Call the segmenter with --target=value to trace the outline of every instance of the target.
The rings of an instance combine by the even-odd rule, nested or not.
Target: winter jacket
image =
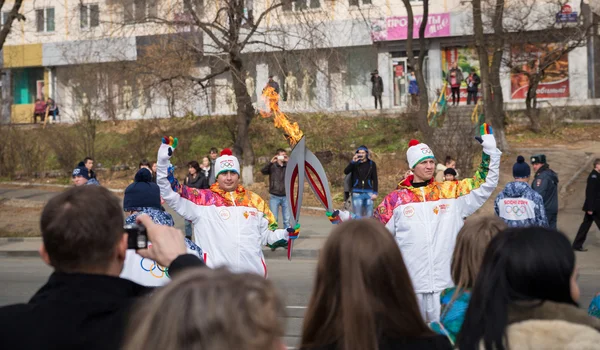
[[[145,287],[125,279],[105,275],[55,272],[50,275],[46,284],[39,289],[27,303],[4,306],[0,308],[0,325],[2,332],[0,339],[0,349],[23,350],[41,349],[48,350],[82,349],[93,350],[120,349],[132,307],[151,292],[152,288]],[[169,267],[170,274],[175,275],[187,268],[200,267],[204,264],[199,259],[190,255],[182,255],[175,259]]]
[[[408,91],[410,95],[418,95],[419,93],[419,87],[416,78],[409,77],[409,84]]]
[[[86,183],[85,185],[94,185],[98,186],[101,184],[97,181],[98,180],[94,178],[90,178]]]
[[[476,74],[475,74],[471,77],[472,76],[468,76],[466,80],[467,86],[467,91],[470,92],[478,92],[478,87],[481,82],[481,81],[480,77]]]
[[[452,348],[450,342],[445,337],[438,335],[433,335],[429,336],[411,336],[394,338],[385,336],[381,336],[378,342],[378,350],[451,350]],[[330,344],[332,345],[312,348],[302,348],[302,350],[335,350],[342,349],[336,344]]]
[[[440,296],[441,310],[440,321],[429,323],[432,330],[439,334],[447,336],[453,345],[456,343],[456,339],[461,329],[470,300],[471,294],[471,290],[464,290],[459,292],[457,296],[453,298],[456,291],[456,286],[443,291]]]
[[[380,75],[376,77],[373,75],[372,77],[371,75],[372,91],[372,95],[375,96],[379,96],[383,94],[384,88],[383,81]]]
[[[571,349],[575,350],[598,349],[600,345],[600,320],[590,316],[586,312],[573,305],[548,301],[540,302],[526,302],[516,303],[509,308],[509,325],[506,331],[507,341],[511,349],[527,350],[550,349]]]
[[[459,68],[451,68],[448,73],[446,77],[448,83],[451,87],[455,87],[452,84],[452,75],[455,74],[456,81],[457,87],[461,85],[462,81],[464,80],[462,72]]]
[[[269,193],[273,195],[280,196],[286,196],[285,183],[285,174],[287,167],[287,162],[280,165],[277,162],[273,163],[267,163],[260,172],[265,175],[269,175]]]
[[[344,169],[344,174],[352,174],[351,183],[352,193],[369,193],[378,194],[378,179],[376,163],[368,158],[365,162],[350,162],[348,166]]]
[[[433,178],[426,186],[416,188],[412,186],[413,174],[399,184],[398,189],[389,194],[375,210],[375,218],[385,225],[395,238],[401,251],[416,293],[424,293],[439,292],[453,286],[450,270],[450,264],[457,235],[463,224],[463,219],[477,210],[490,196],[498,183],[501,152],[497,148],[488,155],[484,152],[480,166],[474,177],[460,181],[435,182]]]
[[[584,211],[600,211],[600,174],[597,170],[593,170],[588,177],[587,181],[586,192],[586,196],[583,208]]]
[[[550,215],[557,214],[558,210],[558,182],[559,182],[557,174],[551,169],[550,169],[548,164],[544,164],[536,173],[532,184],[532,188],[541,195],[544,200],[544,204],[546,215]]]
[[[199,171],[194,179],[191,175],[192,174],[188,174],[185,179],[184,184],[189,187],[200,189],[208,189],[209,187],[209,183],[207,174],[203,171],[201,170]]]
[[[123,268],[120,277],[126,279],[144,286],[152,287],[156,287],[164,285],[170,281],[170,277],[168,268],[163,267],[152,260],[144,258],[138,254],[133,250],[127,250]],[[144,214],[149,215],[156,224],[174,227],[174,222],[172,216],[168,213],[158,208],[144,207],[142,208],[131,208],[135,213],[126,218],[125,224],[135,224],[137,216]],[[196,256],[202,260],[202,250],[194,243],[186,238],[185,241],[188,253]]]
[[[436,170],[435,181],[438,182],[444,182],[445,180],[444,172],[447,168],[444,164],[440,163],[439,162],[436,166]]]
[[[157,165],[157,181],[161,191],[161,195],[169,206],[185,219],[193,222],[195,242],[200,242],[205,263],[209,267],[225,266],[234,272],[249,272],[259,274],[267,277],[267,269],[262,251],[262,246],[274,243],[282,239],[288,239],[289,235],[286,229],[277,229],[278,225],[266,202],[259,196],[240,185],[233,192],[226,192],[220,189],[218,183],[213,184],[209,189],[200,190],[180,185],[174,177],[167,178],[168,170],[170,164],[168,152],[170,147],[164,144],[159,149]]]
[[[514,181],[507,184],[503,191],[499,193],[495,201],[495,213],[510,227],[548,226],[548,222],[545,211],[543,199],[540,194],[536,192],[525,182]]]

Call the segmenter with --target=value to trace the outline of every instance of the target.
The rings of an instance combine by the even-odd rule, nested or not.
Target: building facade
[[[403,110],[409,104],[408,77],[411,70],[406,51],[407,15],[402,0],[306,0],[284,1],[282,6],[272,9],[273,1],[247,0],[245,11],[249,20],[261,20],[260,27],[243,50],[245,76],[235,77],[228,73],[217,74],[228,61],[215,40],[221,40],[200,30],[179,0],[28,0],[21,10],[27,21],[15,22],[1,55],[2,123],[31,123],[35,100],[53,98],[60,108],[60,122],[73,122],[86,115],[107,119],[119,119],[195,115],[233,114],[236,109],[232,79],[242,79],[254,102],[260,107],[260,95],[270,76],[279,83],[283,95],[282,108],[288,111],[322,111],[367,110],[375,108],[370,86],[372,72],[377,69],[384,86],[382,100],[384,108]],[[444,83],[449,68],[456,63],[465,77],[472,71],[479,72],[479,61],[473,42],[470,2],[455,0],[431,0],[426,34],[427,42],[424,71],[430,99],[436,98]],[[565,54],[552,66],[537,90],[539,101],[553,105],[577,105],[595,103],[600,95],[600,37],[596,26],[585,41]],[[586,1],[557,8],[553,1],[514,0],[531,4],[527,22],[518,24],[510,21],[511,16],[523,18],[523,12],[507,8],[506,28],[533,41],[551,42],[555,39],[540,35],[559,22],[564,30],[587,23],[598,23],[598,17]],[[502,89],[507,108],[523,108],[528,82],[523,73],[518,73],[507,64],[502,67]],[[519,65],[518,57],[529,59],[554,48],[550,46],[507,45],[504,55],[510,64]],[[194,6],[203,18],[218,18],[207,22],[215,26],[225,23],[219,19],[219,1],[193,0]],[[422,1],[411,1],[415,15],[415,38],[422,19]],[[186,56],[182,45],[195,48],[195,56]],[[467,87],[463,84],[460,100],[465,103]],[[251,27],[242,24],[240,32],[246,35]],[[192,81],[209,75],[216,75],[207,81]],[[415,39],[415,55],[420,47]]]

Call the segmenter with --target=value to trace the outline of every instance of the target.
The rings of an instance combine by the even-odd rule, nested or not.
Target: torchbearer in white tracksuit
[[[490,196],[498,184],[500,159],[501,153],[491,132],[491,128],[484,124],[481,128],[482,137],[478,139],[483,147],[482,161],[478,170],[473,177],[459,181],[436,182],[434,178],[435,163],[433,153],[427,145],[414,140],[409,143],[407,159],[413,173],[399,184],[397,189],[388,195],[375,210],[374,216],[387,227],[395,237],[412,280],[423,317],[427,322],[438,321],[440,316],[440,293],[445,289],[453,286],[450,270],[451,261],[457,235],[463,224],[463,219],[477,210]]]
[[[299,224],[295,228],[277,229],[278,225],[267,203],[258,195],[240,185],[240,167],[238,159],[232,155],[230,150],[225,148],[215,162],[215,172],[216,182],[208,189],[197,189],[180,185],[169,172],[171,165],[169,161],[177,144],[177,139],[164,137],[157,156],[157,181],[161,195],[167,204],[185,219],[194,223],[194,239],[202,249],[204,261],[208,267],[225,267],[234,272],[249,272],[267,276],[267,268],[261,248],[268,244],[273,244],[281,240],[296,239],[299,234]]]

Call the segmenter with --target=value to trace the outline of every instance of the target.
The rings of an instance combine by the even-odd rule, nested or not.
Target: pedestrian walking
[[[519,155],[516,162],[513,166],[513,175],[514,181],[507,183],[503,191],[499,193],[495,201],[495,213],[510,227],[548,226],[548,222],[545,211],[544,201],[541,195],[530,187],[528,182],[530,177],[531,171],[523,156]]]
[[[467,88],[467,105],[470,105],[472,100],[475,105],[476,105],[478,100],[478,87],[481,82],[481,78],[477,75],[475,71],[471,71],[469,75],[466,80]]]
[[[357,149],[353,158],[344,171],[345,174],[351,174],[352,194],[352,205],[354,213],[357,217],[372,216],[373,210],[373,201],[377,198],[378,192],[378,182],[377,167],[375,162],[371,160],[368,148],[363,145]]]
[[[531,187],[541,195],[544,200],[544,205],[545,211],[548,221],[548,227],[555,229],[557,228],[558,196],[558,176],[549,166],[546,161],[546,156],[543,154],[539,154],[531,157],[532,166],[536,172]]]
[[[588,250],[582,247],[593,222],[595,222],[600,230],[600,158],[594,160],[594,168],[588,176],[585,197],[585,201],[583,207],[584,215],[584,219],[579,229],[573,244],[573,249],[583,252]]]
[[[371,74],[372,92],[372,96],[374,97],[375,105],[375,109],[377,109],[379,102],[379,108],[382,109],[382,95],[384,90],[384,86],[382,78],[379,75],[378,70],[374,70]]]
[[[419,88],[417,80],[414,71],[411,71],[409,77],[408,76],[409,82],[409,86],[408,90],[409,94],[411,97],[411,106],[416,109],[418,108],[419,100]]]
[[[459,105],[460,99],[460,87],[464,79],[462,72],[458,67],[456,63],[454,63],[452,68],[449,71],[447,77],[447,81],[451,88],[452,100],[452,106]]]

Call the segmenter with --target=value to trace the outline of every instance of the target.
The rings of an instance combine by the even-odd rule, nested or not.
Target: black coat
[[[134,303],[141,297],[149,293],[152,289],[118,277],[88,274],[71,274],[55,272],[50,277],[48,281],[31,299],[28,303],[11,305],[0,308],[0,328],[2,332],[0,339],[0,349],[13,350],[54,349],[58,350],[77,349],[94,350],[119,349],[125,332],[129,314]],[[202,261],[193,255],[184,255],[177,258],[169,267],[170,276],[177,275],[184,267],[203,266]]]
[[[385,337],[379,340],[379,345],[378,350],[451,350],[452,348],[450,341],[445,336],[439,335],[431,335],[433,336],[415,337],[389,338]],[[315,348],[304,348],[301,350],[336,350],[340,349],[334,344],[328,346]]]
[[[585,203],[584,201],[583,211],[591,211],[600,212],[600,174],[597,170],[593,170],[588,177],[587,181]]]
[[[260,172],[265,175],[269,175],[269,193],[273,195],[280,196],[286,196],[285,183],[285,174],[287,167],[287,163],[285,163],[281,166],[276,162],[274,163],[267,163]]]
[[[532,188],[541,195],[544,200],[544,206],[547,215],[557,214],[558,210],[558,182],[559,182],[557,174],[549,168],[548,164],[544,164],[536,173],[532,184]]]
[[[373,75],[371,76],[372,90],[372,95],[375,96],[381,96],[384,90],[383,80],[382,80],[381,76],[377,76]]]
[[[189,187],[200,189],[207,189],[210,187],[209,184],[209,174],[205,174],[205,172],[201,169],[197,174],[195,178],[193,178],[189,173],[186,177],[184,184],[185,185]]]
[[[351,174],[351,192],[372,192],[376,194],[378,193],[378,179],[376,163],[368,158],[365,162],[352,162],[344,169],[344,174]]]

